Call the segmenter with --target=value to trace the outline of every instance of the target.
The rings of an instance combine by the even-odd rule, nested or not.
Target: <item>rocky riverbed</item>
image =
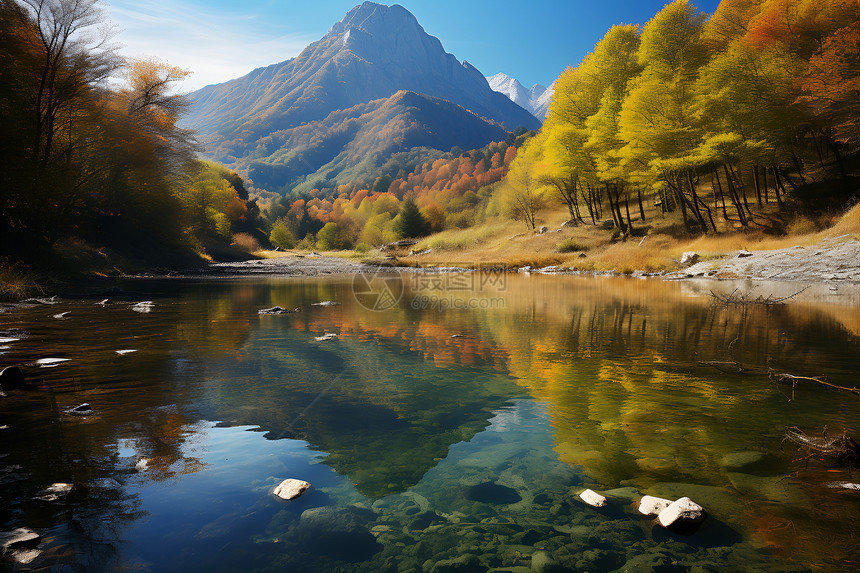
[[[798,245],[788,248],[766,251],[741,251],[725,257],[702,260],[672,275],[677,278],[704,277],[723,279],[751,278],[757,280],[811,282],[841,282],[860,283],[860,241],[849,235],[827,239],[817,244],[804,246]]]

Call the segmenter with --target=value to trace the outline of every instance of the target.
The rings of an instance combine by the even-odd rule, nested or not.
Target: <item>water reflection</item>
[[[860,515],[857,499],[824,485],[851,477],[844,469],[815,461],[796,463],[801,454],[782,444],[783,425],[857,432],[858,398],[819,387],[777,388],[766,378],[768,368],[808,375],[826,375],[832,383],[851,386],[858,365],[857,308],[802,300],[783,307],[717,307],[697,284],[630,280],[513,276],[479,290],[439,289],[439,282],[406,280],[398,306],[374,313],[355,301],[351,281],[246,280],[214,283],[129,283],[125,289],[143,291],[156,305],[147,315],[131,311],[131,296],[112,307],[97,307],[85,299],[0,313],[0,335],[15,327],[27,333],[2,352],[3,364],[29,363],[46,356],[72,359],[52,370],[30,370],[31,388],[1,399],[0,464],[22,467],[0,475],[3,523],[48,532],[37,565],[87,562],[88,569],[180,570],[205,562],[210,570],[293,569],[420,570],[470,553],[473,570],[529,564],[534,553],[548,547],[560,568],[611,570],[653,551],[673,554],[673,560],[740,570],[777,556],[848,571],[860,564],[851,525]],[[614,491],[629,504],[639,492],[674,498],[687,494],[706,506],[713,517],[711,529],[693,540],[679,540],[648,528],[627,505],[605,514],[585,513],[571,495],[585,486]],[[309,479],[315,486],[301,501],[286,507],[268,498],[268,489],[287,476]],[[54,481],[84,485],[62,506],[23,501]],[[431,295],[468,300],[502,299],[503,305],[440,310],[412,304]],[[744,374],[723,372],[703,363],[716,360],[740,363]],[[72,417],[65,410],[82,402],[92,403],[96,416]],[[257,315],[258,309],[277,305],[302,312],[275,316]],[[340,334],[334,341],[314,340],[328,331]],[[338,307],[311,306],[322,300],[338,300]],[[175,547],[171,560],[154,548]],[[52,316],[69,310],[63,322]],[[116,349],[137,349],[121,357]]]

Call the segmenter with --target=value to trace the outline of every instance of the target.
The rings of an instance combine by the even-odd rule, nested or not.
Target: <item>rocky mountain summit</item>
[[[486,78],[492,90],[503,94],[518,105],[531,113],[542,122],[546,116],[554,89],[552,85],[548,88],[540,84],[534,84],[530,89],[526,89],[518,80],[502,72]]]
[[[409,11],[399,5],[389,6],[366,2],[354,8],[321,39],[311,44],[296,58],[254,70],[245,76],[220,84],[205,87],[191,94],[192,105],[185,124],[197,130],[211,157],[236,166],[253,156],[260,138],[314,121],[323,120],[333,112],[391,96],[402,90],[423,94],[447,100],[510,131],[520,126],[535,130],[541,124],[534,117],[501,94],[490,89],[483,75],[467,62],[461,62],[445,51],[437,38],[428,34]],[[453,140],[445,143],[450,147],[461,143]]]

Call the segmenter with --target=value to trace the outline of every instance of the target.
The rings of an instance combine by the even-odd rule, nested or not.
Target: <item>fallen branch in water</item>
[[[760,295],[753,297],[751,292],[744,293],[740,293],[735,288],[729,295],[709,291],[712,298],[717,302],[727,305],[739,305],[743,306],[755,304],[768,306],[784,304],[785,301],[797,296],[809,288],[808,286],[792,294],[784,297],[776,298],[771,294],[766,297]]]
[[[700,361],[699,364],[702,365],[710,366],[724,373],[735,374],[740,374],[746,371],[737,361],[715,361]]]
[[[793,388],[797,388],[797,383],[802,381],[815,382],[838,390],[850,392],[860,395],[860,389],[840,386],[825,381],[823,376],[808,377],[802,376],[798,376],[787,373],[779,373],[772,369],[769,369],[768,376],[773,382],[780,383],[791,384]]]
[[[785,436],[784,441],[790,441],[805,449],[811,453],[834,458],[844,462],[860,460],[860,446],[845,432],[832,437],[828,436],[827,427],[823,428],[821,437],[807,434],[795,426],[787,426],[784,428]]]
[[[734,347],[738,339],[736,337],[729,345],[728,349],[731,360],[727,361],[720,361],[716,360],[706,361],[700,361],[699,364],[702,365],[710,366],[724,373],[741,374],[746,370],[736,358],[734,352]]]

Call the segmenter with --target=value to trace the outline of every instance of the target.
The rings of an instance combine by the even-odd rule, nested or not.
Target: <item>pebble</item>
[[[290,500],[300,497],[306,491],[311,487],[311,483],[301,480],[289,478],[283,481],[274,488],[271,494],[281,499]]]
[[[639,504],[638,509],[639,512],[644,515],[658,515],[666,508],[672,504],[672,501],[667,499],[647,495],[642,497]]]
[[[580,499],[585,503],[593,507],[604,507],[607,503],[607,499],[603,496],[597,493],[590,489],[586,489],[586,490],[579,494]]]

